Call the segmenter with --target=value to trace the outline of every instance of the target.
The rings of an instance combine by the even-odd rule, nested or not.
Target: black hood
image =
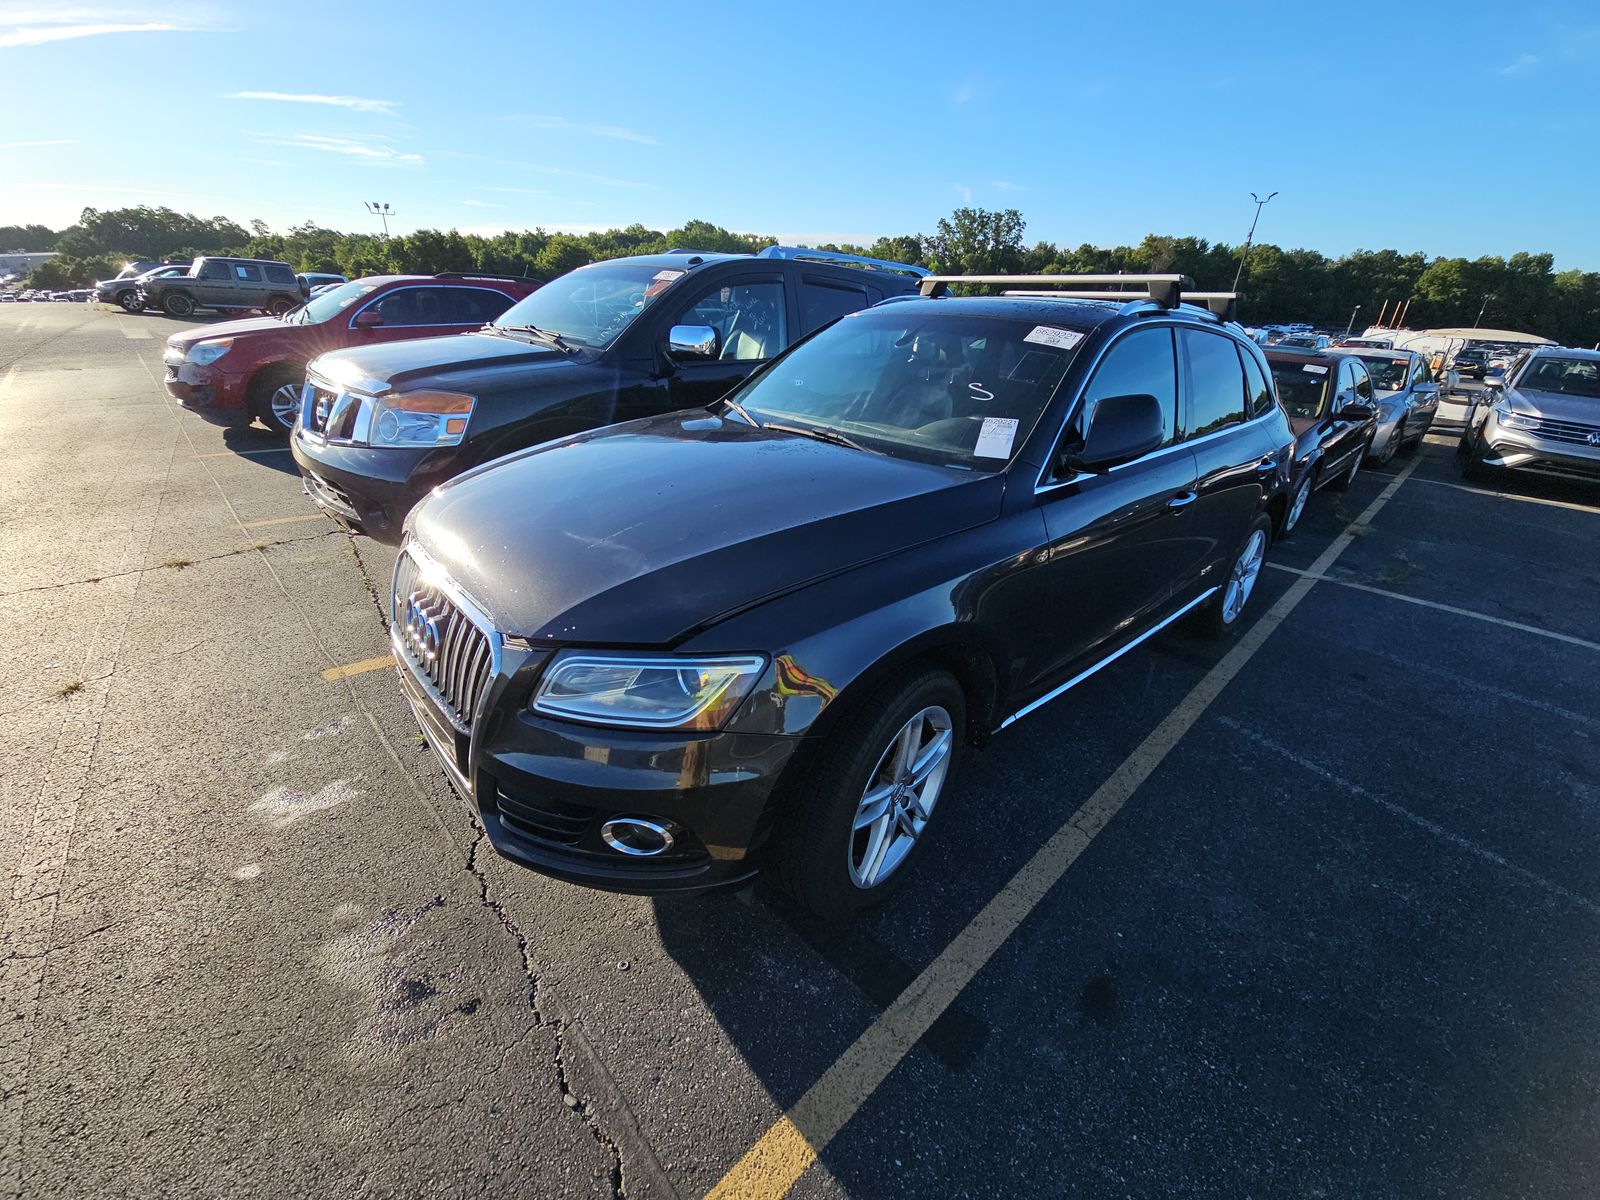
[[[315,359],[313,370],[327,380],[349,384],[371,392],[401,386],[420,378],[433,378],[444,374],[492,372],[497,368],[568,361],[562,353],[547,345],[514,337],[474,332],[375,344],[330,352]]]
[[[409,524],[417,541],[488,614],[501,632],[543,641],[605,645],[666,645],[726,615],[829,574],[992,520],[1000,514],[1004,478],[903,460],[761,429],[696,410],[610,427],[509,456],[445,483],[413,511]]]

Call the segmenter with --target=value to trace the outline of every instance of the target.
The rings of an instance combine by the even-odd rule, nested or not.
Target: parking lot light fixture
[[[1264,199],[1257,196],[1254,192],[1249,193],[1256,206],[1255,213],[1241,254],[1241,258],[1232,289],[1236,293],[1253,243],[1253,237],[1262,208],[1279,193],[1275,190]]]
[[[1356,315],[1360,309],[1360,304],[1353,308],[1349,323],[1347,324],[1346,337],[1350,336],[1353,330],[1353,326]]]
[[[387,224],[387,216],[394,215],[390,204],[386,202],[369,201],[364,203],[367,210],[374,215],[379,215],[383,223],[383,235],[386,241],[389,236]]]

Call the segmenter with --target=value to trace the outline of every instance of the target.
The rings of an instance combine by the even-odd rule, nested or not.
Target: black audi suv
[[[941,297],[948,279],[924,280],[922,297],[888,302],[843,318],[796,345],[716,403],[571,436],[473,470],[438,488],[412,512],[392,586],[392,631],[404,692],[452,781],[477,809],[493,846],[513,860],[569,881],[638,893],[697,889],[740,881],[770,863],[804,905],[836,920],[875,900],[900,881],[965,753],[1184,616],[1223,630],[1239,621],[1285,508],[1293,437],[1261,352],[1238,326],[1173,299],[1177,277],[1149,277],[1153,298]]]

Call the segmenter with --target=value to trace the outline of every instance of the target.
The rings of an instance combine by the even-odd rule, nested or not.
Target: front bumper
[[[180,352],[169,350],[164,353],[165,375],[163,381],[167,391],[184,407],[218,424],[247,424],[253,418],[246,401],[244,382],[230,377],[212,364],[203,366],[185,361]]]
[[[775,810],[770,801],[803,739],[791,736],[738,733],[691,734],[602,728],[549,720],[527,711],[528,697],[548,654],[506,651],[469,732],[450,720],[421,679],[399,634],[392,638],[403,693],[454,789],[475,811],[493,848],[504,857],[551,877],[599,889],[637,894],[691,893],[738,885],[758,871],[756,851],[764,840]],[[672,849],[653,857],[631,856],[609,846],[600,835],[602,824],[616,817],[644,817],[674,831]]]
[[[1593,447],[1543,438],[1532,432],[1504,426],[1492,416],[1485,424],[1480,436],[1480,444],[1485,448],[1480,459],[1486,466],[1517,470],[1524,470],[1594,481],[1600,480],[1600,444]]]
[[[306,482],[306,490],[314,502],[344,527],[397,546],[402,538],[404,521],[411,509],[438,484],[463,470],[448,453],[433,449],[375,448],[323,441],[307,434],[297,425],[291,440],[292,454]]]

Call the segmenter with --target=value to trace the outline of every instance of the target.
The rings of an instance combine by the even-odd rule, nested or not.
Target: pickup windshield
[[[686,271],[635,262],[597,265],[576,269],[546,284],[511,307],[492,324],[505,329],[533,327],[567,343],[590,348],[603,348],[613,341],[664,291]]]
[[[1077,330],[1010,319],[931,315],[922,305],[911,311],[897,305],[849,316],[799,346],[730,397],[758,422],[824,436],[879,453],[983,471],[1000,471],[1023,445],[1062,380],[1084,335]]]

